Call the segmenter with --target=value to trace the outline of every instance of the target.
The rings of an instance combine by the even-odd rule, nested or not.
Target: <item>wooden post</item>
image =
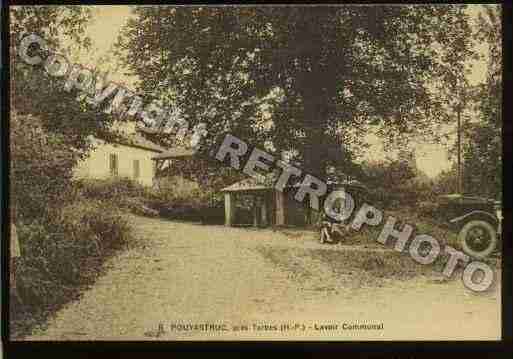
[[[276,205],[276,224],[277,226],[284,225],[285,223],[285,193],[281,191],[275,191]]]
[[[233,224],[233,219],[235,214],[234,212],[235,208],[234,203],[234,199],[232,198],[232,194],[229,192],[225,192],[225,225],[228,226],[232,226]]]
[[[261,206],[261,223],[263,226],[267,226],[267,197],[268,196],[264,195]]]
[[[253,226],[257,227],[258,225],[258,197],[259,196],[255,195],[253,197]]]

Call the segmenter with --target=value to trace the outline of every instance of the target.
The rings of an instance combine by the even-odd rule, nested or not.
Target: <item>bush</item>
[[[83,195],[89,198],[102,199],[118,199],[124,197],[136,197],[143,196],[151,191],[140,184],[128,178],[118,177],[120,178],[96,179],[82,179],[75,181],[75,182]]]
[[[154,194],[154,199],[152,202],[153,208],[157,209],[161,216],[171,219],[175,219],[195,221],[200,221],[204,223],[215,224],[222,224],[224,221],[224,208],[223,195],[219,192],[199,188],[185,192],[177,192],[170,189],[159,189]]]
[[[77,297],[81,287],[92,283],[98,275],[104,260],[128,240],[130,231],[127,221],[118,207],[106,201],[107,197],[100,193],[94,198],[87,198],[81,194],[82,189],[72,181],[74,166],[84,153],[87,144],[83,142],[82,150],[76,150],[77,146],[70,144],[71,138],[50,132],[43,127],[39,119],[28,115],[19,115],[13,110],[10,123],[11,147],[10,195],[11,206],[16,205],[11,218],[16,223],[22,254],[16,271],[18,288],[25,305],[13,311],[10,324],[13,336],[30,332],[31,326],[45,319],[47,315],[65,303]],[[124,190],[133,189],[127,185]]]
[[[83,199],[52,212],[52,216],[44,217],[30,223],[17,222],[17,227],[22,254],[17,271],[19,290],[27,307],[21,312],[14,313],[14,321],[51,312],[63,304],[77,297],[82,286],[92,284],[100,272],[102,263],[117,249],[125,245],[130,237],[130,227],[122,212],[106,202]]]
[[[28,115],[20,115],[13,111],[10,118],[11,151],[10,172],[11,198],[16,198],[17,209],[29,221],[37,218],[56,207],[60,207],[65,202],[70,203],[74,197],[74,192],[71,184],[72,170],[82,154],[66,143],[66,137],[45,131],[39,119]]]
[[[77,188],[81,195],[87,198],[106,201],[106,200],[120,208],[138,215],[149,216],[158,216],[158,211],[154,208],[154,204],[158,201],[158,194],[152,189],[144,186],[128,178],[115,178],[111,179],[83,179],[75,181]]]
[[[115,179],[87,179],[77,180],[76,183],[79,193],[86,198],[100,200],[108,200],[119,208],[138,215],[149,216],[161,216],[171,219],[191,221],[200,221],[204,223],[224,223],[224,206],[223,197],[220,192],[205,189],[198,187],[185,190],[181,187],[166,186],[162,185],[157,188],[145,187],[127,178],[117,178]]]
[[[166,218],[193,221],[199,221],[207,223],[224,223],[224,205],[221,193],[199,188],[191,188],[185,191],[172,186],[160,186],[156,188],[145,187],[127,178],[117,178],[115,179],[86,179],[75,181],[80,193],[85,198],[100,200],[108,200],[119,208],[138,215],[151,216],[156,216],[160,215]]]
[[[157,188],[145,187],[127,178],[117,178],[115,179],[87,179],[77,180],[76,183],[79,193],[86,198],[100,200],[108,200],[119,208],[138,215],[149,216],[162,216],[166,218],[215,224],[220,224],[224,222],[224,202],[222,192],[192,186],[183,191],[183,186],[161,185]]]
[[[366,199],[374,205],[384,209],[397,209],[405,207],[415,207],[421,202],[432,201],[434,194],[433,188],[435,184],[423,173],[410,167],[408,163],[398,160],[389,162],[381,162],[366,164],[364,168],[365,175],[364,182],[369,187],[369,192]]]

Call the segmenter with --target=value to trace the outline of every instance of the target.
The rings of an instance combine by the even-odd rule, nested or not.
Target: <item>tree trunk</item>
[[[301,66],[302,71],[297,76],[296,88],[303,101],[303,126],[306,136],[301,150],[303,157],[303,173],[312,175],[325,182],[326,168],[328,157],[326,133],[329,118],[335,108],[332,103],[338,84],[333,81],[333,73],[331,69],[331,65],[325,55],[325,48],[322,21],[323,16],[329,16],[329,12],[321,12],[315,16],[319,22],[306,21],[299,34],[307,49],[303,54]],[[308,224],[312,223],[314,213],[308,205],[307,213]]]
[[[324,179],[326,163],[326,156],[324,143],[326,139],[324,137],[327,124],[327,118],[323,116],[324,111],[322,103],[324,102],[322,98],[321,89],[311,86],[309,91],[305,91],[303,98],[304,108],[304,128],[306,136],[304,143],[303,154],[303,171],[320,179]]]

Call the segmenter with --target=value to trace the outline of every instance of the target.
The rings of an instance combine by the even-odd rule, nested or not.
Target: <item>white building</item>
[[[130,178],[146,186],[153,186],[156,171],[155,166],[155,161],[151,159],[156,155],[165,151],[164,148],[146,139],[132,126],[126,126],[123,130],[124,135],[123,139],[115,142],[107,142],[101,139],[95,138],[91,139],[94,145],[94,148],[86,159],[80,162],[75,169],[74,174],[75,179],[84,178],[102,179],[118,177]]]

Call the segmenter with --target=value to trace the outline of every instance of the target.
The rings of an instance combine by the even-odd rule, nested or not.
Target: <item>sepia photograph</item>
[[[502,99],[502,6],[471,4],[342,4],[338,5],[11,5],[7,8],[8,64],[8,118],[2,119],[8,131],[8,209],[5,219],[5,260],[9,259],[8,327],[9,341],[125,341],[502,341]]]

